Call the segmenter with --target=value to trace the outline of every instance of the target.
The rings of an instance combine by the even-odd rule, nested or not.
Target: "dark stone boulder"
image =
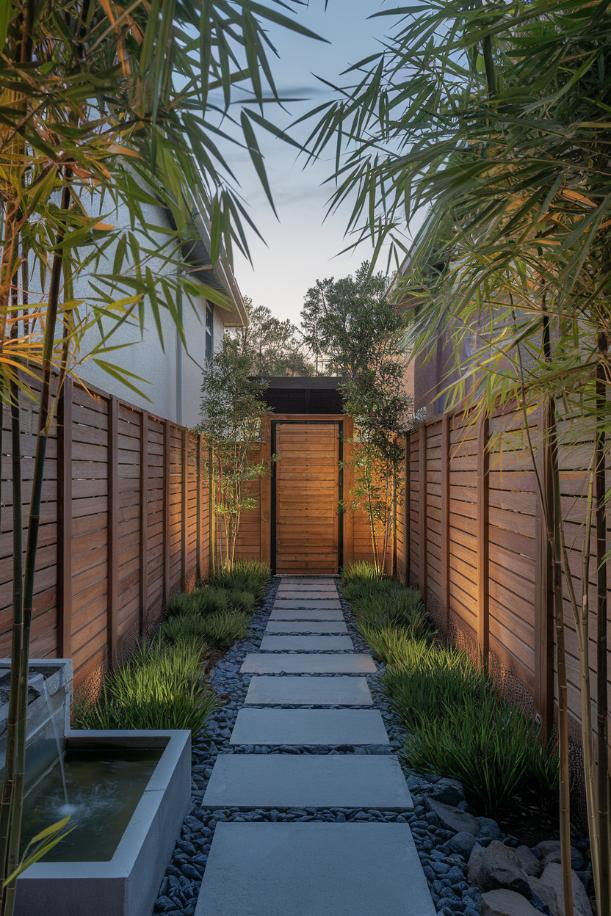
[[[528,900],[522,895],[510,890],[504,889],[498,889],[483,893],[481,900],[481,916],[537,916],[540,912],[532,906]]]
[[[485,891],[501,888],[505,888],[529,897],[531,893],[527,875],[522,866],[515,850],[506,846],[498,840],[494,840],[486,847],[476,844],[469,859],[468,868],[468,880]]]
[[[438,801],[432,798],[428,798],[427,803],[430,810],[440,821],[444,827],[456,833],[463,832],[471,833],[473,836],[477,835],[479,828],[478,820],[470,814],[462,811],[457,808]]]

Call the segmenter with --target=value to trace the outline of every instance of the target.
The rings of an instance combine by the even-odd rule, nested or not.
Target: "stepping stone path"
[[[234,752],[218,755],[204,795],[203,806],[215,809],[244,809],[244,823],[234,820],[217,822],[194,916],[435,916],[435,910],[408,823],[378,822],[362,809],[407,811],[413,803],[397,757],[392,754],[382,717],[372,706],[372,697],[365,676],[377,671],[370,654],[355,651],[348,633],[334,577],[282,577],[259,651],[246,654],[240,673],[252,675],[244,706],[239,710],[229,742]],[[356,821],[303,818],[275,823],[274,812],[288,809],[359,811]],[[271,809],[272,821],[262,818]]]

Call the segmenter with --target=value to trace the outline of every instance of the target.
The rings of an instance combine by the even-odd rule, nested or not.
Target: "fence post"
[[[411,433],[407,432],[405,438],[405,577],[406,585],[411,585],[411,527],[410,523],[411,507],[410,455],[411,443]]]
[[[71,656],[72,602],[72,424],[73,381],[69,377],[65,379],[60,401],[57,429],[58,452],[57,503],[58,511],[57,560],[58,652],[59,656],[65,658]]]
[[[260,456],[261,462],[266,466],[266,471],[259,479],[260,515],[260,549],[259,558],[262,563],[270,565],[270,557],[271,481],[272,476],[271,469],[271,423],[269,415],[265,415],[261,423],[261,449]]]
[[[488,450],[489,428],[489,421],[487,416],[482,415],[478,422],[478,443],[477,506],[478,531],[477,552],[478,592],[477,639],[480,656],[484,667],[488,667],[489,649],[489,454]]]
[[[442,419],[441,440],[441,526],[440,585],[441,611],[445,616],[446,633],[449,631],[450,621],[449,576],[450,563],[449,558],[450,527],[449,520],[449,502],[450,490],[449,486],[450,474],[450,415],[445,413]]]
[[[199,583],[202,579],[201,548],[201,437],[201,433],[198,433],[196,440],[196,454],[195,458],[196,462],[196,583]]]
[[[109,575],[108,588],[108,620],[107,625],[108,631],[109,663],[111,667],[117,663],[118,634],[118,600],[119,592],[118,569],[119,525],[118,511],[119,507],[118,441],[118,423],[119,403],[117,397],[111,396],[108,402],[108,571]]]
[[[420,589],[423,601],[426,602],[427,594],[427,484],[427,430],[426,426],[423,422],[419,428],[419,472],[420,494],[420,563],[421,567],[420,572]]]
[[[343,500],[344,504],[343,521],[343,558],[345,567],[354,561],[354,510],[349,506],[353,497],[354,481],[354,468],[353,464],[354,444],[354,426],[352,417],[345,416],[344,421],[343,454]]]
[[[209,569],[212,573],[216,567],[216,523],[215,502],[216,496],[215,489],[216,485],[215,480],[213,456],[213,452],[210,446],[208,450],[209,460]]]
[[[183,427],[181,438],[181,590],[185,591],[187,587],[187,506],[188,466],[189,434],[187,429]]]
[[[170,590],[170,514],[170,457],[171,459],[170,423],[166,420],[164,424],[164,503],[163,526],[163,567],[164,573],[163,577],[164,585],[163,587],[164,611],[167,606]]]
[[[554,649],[553,629],[554,621],[554,608],[552,562],[552,552],[548,537],[544,506],[541,495],[549,508],[553,503],[552,482],[549,445],[550,409],[548,404],[543,403],[538,413],[538,440],[537,471],[543,492],[537,496],[536,511],[535,596],[535,699],[537,711],[540,717],[543,735],[547,741],[553,730],[554,712],[553,657]]]
[[[144,634],[145,630],[148,588],[148,493],[149,489],[148,478],[148,415],[147,411],[142,411],[141,416],[140,488],[140,604],[139,631],[141,638]]]

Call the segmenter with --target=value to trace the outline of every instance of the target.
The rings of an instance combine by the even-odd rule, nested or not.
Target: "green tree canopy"
[[[313,370],[312,364],[308,357],[303,338],[298,328],[288,319],[283,320],[275,317],[267,306],[254,305],[251,299],[246,298],[245,303],[248,315],[248,325],[229,333],[237,340],[240,353],[249,359],[252,374],[263,377],[270,376],[294,376],[311,375]]]

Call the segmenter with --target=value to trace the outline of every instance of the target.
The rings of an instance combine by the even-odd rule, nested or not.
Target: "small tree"
[[[235,560],[235,550],[243,511],[254,508],[257,502],[248,494],[248,484],[264,474],[266,465],[260,461],[253,461],[253,457],[258,451],[261,439],[261,421],[268,408],[262,398],[263,383],[250,375],[251,365],[249,356],[241,351],[237,340],[225,336],[222,349],[210,360],[205,370],[202,391],[202,430],[205,434],[210,448],[211,465],[215,494],[215,512],[219,519],[220,536],[215,545],[215,564],[232,570]]]
[[[349,497],[354,507],[363,507],[368,516],[374,565],[381,576],[386,572],[386,561],[392,528],[396,472],[404,452],[396,440],[411,420],[411,401],[405,390],[404,318],[392,303],[385,297],[386,283],[382,273],[371,275],[369,263],[364,262],[353,276],[340,279],[319,281],[307,294],[303,315],[312,322],[312,336],[309,343],[321,359],[323,354],[328,366],[342,377],[341,387],[347,413],[353,417],[355,426],[354,460],[355,484]]]

